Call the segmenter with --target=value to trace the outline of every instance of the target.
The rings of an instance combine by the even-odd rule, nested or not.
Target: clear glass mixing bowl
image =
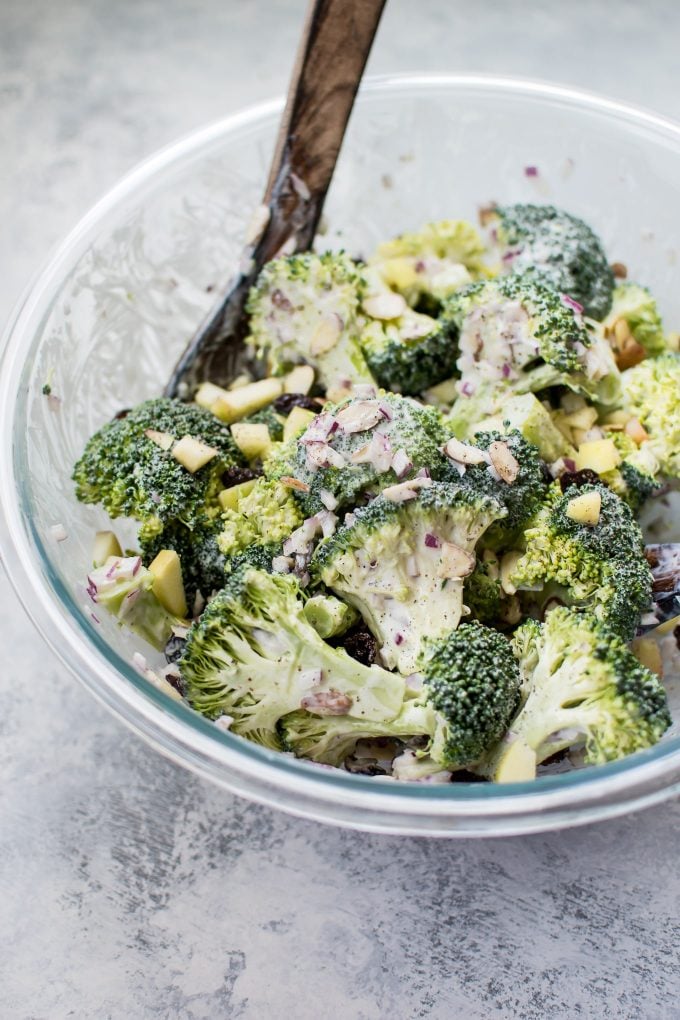
[[[130,664],[134,649],[149,654],[142,642],[92,615],[83,589],[94,529],[106,526],[106,516],[75,501],[69,472],[88,435],[121,408],[158,393],[183,345],[210,306],[212,286],[226,281],[236,264],[247,223],[260,197],[282,104],[273,101],[232,116],[160,152],[127,177],[89,213],[52,258],[17,311],[6,336],[0,388],[0,497],[3,506],[2,553],[11,579],[30,616],[59,657],[100,700],[165,755],[237,793],[302,816],[367,830],[420,835],[497,835],[555,828],[607,817],[659,801],[680,788],[680,739],[672,731],[657,748],[617,763],[515,785],[451,784],[444,786],[399,783],[341,773],[273,753],[230,735],[150,686]],[[680,127],[658,117],[563,88],[484,77],[406,76],[368,80],[361,89],[327,205],[328,244],[367,253],[376,241],[429,220],[452,216],[476,219],[478,206],[492,200],[553,202],[585,218],[600,233],[612,258],[627,263],[633,278],[652,284],[668,323],[680,325],[676,240],[680,237]],[[49,377],[54,397],[40,392]]]

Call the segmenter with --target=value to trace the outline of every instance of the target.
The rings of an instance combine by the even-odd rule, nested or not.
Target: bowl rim
[[[255,128],[279,114],[284,102],[282,97],[261,102],[204,126],[161,148],[127,173],[91,208],[52,253],[20,297],[0,342],[0,408],[2,435],[0,457],[0,552],[13,588],[35,626],[63,664],[121,720],[167,757],[233,792],[299,816],[370,831],[414,835],[458,836],[505,835],[566,827],[648,806],[680,792],[680,737],[615,763],[543,778],[532,783],[431,785],[400,783],[342,773],[259,747],[221,730],[182,703],[173,702],[141,678],[135,668],[86,627],[78,602],[52,569],[40,534],[21,512],[20,481],[25,462],[14,432],[22,411],[20,378],[47,310],[58,296],[65,270],[76,262],[89,241],[126,200],[153,186],[157,176],[245,129]],[[458,75],[417,73],[374,76],[363,81],[358,102],[399,90],[426,92],[439,88],[457,91],[478,90],[554,102],[645,126],[680,143],[680,124],[653,112],[568,86],[512,77],[477,74]]]

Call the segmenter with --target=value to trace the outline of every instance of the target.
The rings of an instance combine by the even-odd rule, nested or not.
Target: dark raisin
[[[652,546],[646,546],[644,552],[645,556],[650,567],[650,568],[654,568],[658,566],[660,561],[658,553],[656,547]]]
[[[377,760],[372,758],[358,758],[351,754],[344,762],[345,769],[350,773],[369,776],[386,775],[386,769],[378,764]]]
[[[184,652],[186,643],[186,639],[173,634],[166,644],[164,651],[166,661],[169,663],[175,662],[180,659]]]
[[[678,649],[680,649],[680,624],[674,628],[673,633]]]
[[[224,471],[222,475],[222,481],[225,488],[229,488],[238,484],[256,479],[262,474],[262,471],[256,471],[249,468],[236,466],[231,466]]]
[[[553,483],[554,479],[547,464],[543,461],[541,461],[541,465],[542,477],[543,481],[546,485],[550,485]]]
[[[276,412],[283,415],[288,415],[294,407],[299,407],[317,414],[321,411],[321,405],[317,399],[301,393],[285,393],[274,400],[273,405]]]
[[[481,776],[465,770],[458,770],[453,773],[450,782],[465,782],[472,783],[485,782],[486,780]]]
[[[570,487],[575,487],[579,488],[586,485],[597,484],[601,482],[600,476],[592,470],[587,468],[574,472],[566,472],[559,477],[560,485],[563,493],[567,491]]]
[[[568,748],[566,748],[558,751],[546,758],[540,763],[543,765],[547,765],[556,764],[564,760],[567,756],[568,752]]]
[[[167,681],[182,697],[186,697],[187,689],[184,679],[179,675],[173,673],[169,673],[164,677]]]
[[[368,629],[360,625],[349,631],[341,637],[340,644],[349,655],[364,665],[369,666],[376,661],[378,648],[377,643],[375,639]]]
[[[113,420],[121,420],[127,417],[131,410],[130,408],[123,408],[117,412],[114,416]]]
[[[653,575],[653,593],[668,592],[674,592],[675,590],[678,579],[676,573],[670,573],[668,574],[657,574]]]

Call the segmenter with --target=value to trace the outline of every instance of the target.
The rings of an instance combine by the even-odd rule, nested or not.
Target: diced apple
[[[94,567],[100,567],[111,557],[123,557],[122,549],[116,535],[110,530],[96,532],[92,552],[92,559]]]
[[[594,407],[586,406],[565,415],[565,421],[570,427],[582,429],[586,431],[592,427],[597,420],[597,411]]]
[[[498,763],[493,778],[496,783],[523,782],[535,779],[536,773],[536,753],[520,738],[515,738],[508,746]]]
[[[283,383],[281,379],[271,377],[251,383],[233,391],[225,392],[224,396],[219,397],[211,407],[212,412],[223,422],[230,424],[258,411],[280,396],[283,390]]]
[[[428,403],[439,405],[449,405],[457,398],[458,394],[457,386],[458,382],[458,378],[451,378],[436,385],[427,390],[423,395]]]
[[[153,577],[153,592],[160,603],[169,613],[181,618],[186,618],[188,614],[187,606],[182,577],[180,558],[175,550],[161,550],[149,566],[149,571]]]
[[[211,410],[216,401],[221,398],[228,395],[228,391],[210,382],[204,382],[199,387],[194,397],[195,403],[204,408]]]
[[[308,394],[312,387],[315,375],[312,366],[308,365],[298,365],[292,369],[284,379],[283,384],[285,393],[293,393]]]
[[[600,475],[616,468],[621,462],[621,456],[612,439],[601,439],[584,442],[580,445],[574,458],[577,470],[591,469]]]
[[[235,485],[221,491],[218,496],[220,504],[223,510],[238,510],[239,501],[251,492],[256,483],[257,479],[253,479]]]
[[[416,261],[414,258],[400,257],[388,258],[380,264],[380,275],[389,286],[399,291],[406,291],[412,288],[419,288],[423,277],[418,274],[415,268]]]
[[[151,429],[147,429],[144,433],[145,437],[147,438],[163,450],[166,451],[170,450],[175,442],[175,437],[168,433]]]
[[[313,412],[301,407],[297,406],[292,409],[285,422],[283,432],[283,441],[285,442],[302,432],[317,416]]]
[[[271,448],[272,442],[268,428],[265,424],[237,423],[231,425],[231,433],[236,444],[248,460],[253,460],[264,457]]]
[[[645,637],[640,637],[633,640],[631,644],[631,650],[641,664],[662,678],[663,676],[663,660],[659,646],[653,638]]]
[[[616,410],[609,413],[604,417],[603,421],[605,425],[618,425],[625,426],[631,416],[629,412],[622,410]]]
[[[594,526],[598,524],[600,518],[601,506],[601,496],[599,492],[588,492],[571,499],[568,503],[565,510],[566,516],[577,523],[590,526]]]
[[[637,418],[631,418],[626,424],[624,428],[625,433],[638,445],[640,445],[649,439],[649,435],[645,429]]]
[[[192,474],[196,472],[218,455],[218,450],[187,434],[176,443],[172,451],[173,457]]]

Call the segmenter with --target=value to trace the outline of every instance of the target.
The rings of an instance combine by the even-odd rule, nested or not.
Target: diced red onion
[[[460,387],[460,391],[463,396],[469,397],[473,395],[475,391],[475,385],[468,381],[464,381]]]
[[[322,532],[324,538],[330,537],[335,532],[338,520],[337,516],[330,511],[326,510],[320,512],[316,515],[317,519],[320,523]]]
[[[386,401],[381,401],[379,405],[379,409],[384,418],[388,421],[392,421],[394,416],[392,409]]]
[[[396,646],[400,646],[403,642],[404,641],[404,637],[402,633],[397,633],[394,638],[394,642]]]
[[[427,533],[425,536],[424,543],[426,547],[431,548],[440,548],[440,542],[439,538],[435,535],[431,533]]]
[[[315,443],[324,443],[330,434],[337,429],[338,425],[333,415],[326,413],[318,414],[300,438],[298,442],[304,445]]]
[[[579,314],[584,313],[584,307],[577,301],[568,295],[563,293],[560,296],[562,304]]]
[[[507,362],[502,365],[502,375],[506,380],[510,376],[511,372],[511,365]]]
[[[538,170],[537,166],[533,165],[525,166],[524,172],[526,177],[534,178],[538,176]]]
[[[418,479],[431,479],[431,473],[429,469],[425,467],[423,467],[416,473],[415,478]]]
[[[89,613],[92,619],[96,624],[100,624],[101,622],[99,618],[93,613]]]

